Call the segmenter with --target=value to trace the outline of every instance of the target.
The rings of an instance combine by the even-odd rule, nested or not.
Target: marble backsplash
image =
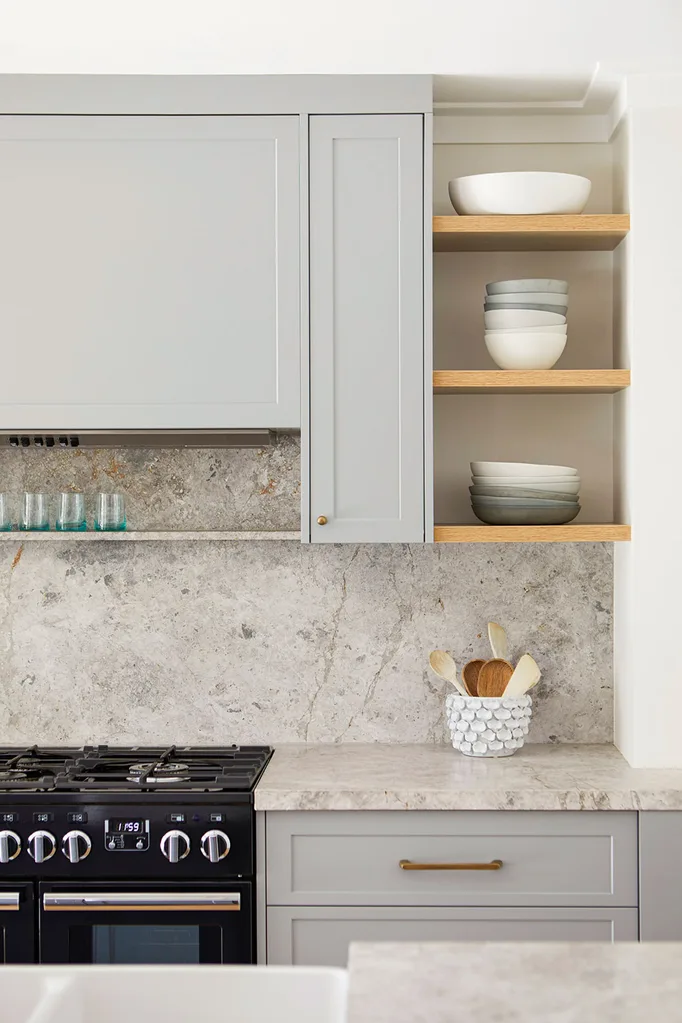
[[[507,626],[514,652],[532,651],[544,673],[536,694],[530,741],[592,743],[612,740],[612,548],[608,545],[302,545],[294,541],[151,540],[127,543],[55,535],[32,540],[13,533],[0,539],[0,743],[190,742],[194,743],[324,741],[439,742],[447,740],[443,716],[446,688],[427,668],[428,651],[438,646],[451,651],[459,664],[487,653],[486,624],[491,617]],[[198,450],[0,451],[0,490],[116,489],[125,492],[131,530],[290,530],[299,528],[299,440],[280,434],[271,448],[260,450]]]
[[[427,654],[434,646],[449,649],[460,663],[486,652],[485,624],[491,617],[507,626],[514,652],[533,651],[544,673],[536,694],[530,741],[604,742],[612,739],[611,548],[605,545],[304,546],[292,541],[81,542],[63,537],[23,545],[14,537],[0,543],[0,743],[191,742],[195,743],[317,741],[442,742],[446,737],[442,713],[446,688],[426,667]]]
[[[300,443],[298,437],[273,433],[273,444],[267,448],[247,449],[228,448],[212,449],[46,449],[30,448],[17,450],[0,447],[0,491],[20,494],[24,491],[46,491],[56,494],[61,491],[75,490],[85,492],[91,522],[95,494],[100,491],[122,491],[125,495],[129,529],[146,531],[167,530],[298,530],[300,525]]]

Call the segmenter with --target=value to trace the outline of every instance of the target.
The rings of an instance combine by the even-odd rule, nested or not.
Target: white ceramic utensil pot
[[[532,713],[532,701],[529,695],[511,698],[504,697],[496,698],[463,697],[452,693],[446,697],[446,715],[454,748],[466,755],[476,757],[501,757],[510,756],[523,746],[528,734]]]

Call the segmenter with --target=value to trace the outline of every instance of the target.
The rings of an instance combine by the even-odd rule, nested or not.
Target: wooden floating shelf
[[[502,370],[466,371],[440,370],[433,373],[433,394],[490,394],[494,393],[515,394],[591,393],[613,394],[630,386],[630,370],[542,370],[510,371]]]
[[[567,524],[555,526],[500,526],[478,525],[436,525],[434,531],[434,541],[444,543],[508,543],[605,542],[630,541],[632,528],[628,525],[616,524]]]
[[[624,239],[630,228],[630,214],[581,214],[577,215],[517,216],[434,216],[433,221],[433,249],[437,252],[470,251],[568,250],[596,250],[611,251]]]

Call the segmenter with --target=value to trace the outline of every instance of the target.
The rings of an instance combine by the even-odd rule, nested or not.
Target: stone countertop
[[[498,943],[422,943],[352,944],[349,959],[350,978],[348,1023],[450,1023],[454,1020],[490,1021],[503,1019],[505,1023],[647,1023],[652,1019],[665,1023],[679,1020],[682,1001],[682,943]]]
[[[633,769],[612,745],[527,745],[512,757],[496,759],[469,758],[444,745],[347,744],[299,744],[278,746],[255,792],[255,810],[551,810],[682,810],[682,770]]]

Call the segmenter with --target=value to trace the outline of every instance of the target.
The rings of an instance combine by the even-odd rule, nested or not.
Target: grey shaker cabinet
[[[661,811],[657,812],[639,812],[640,840],[639,856],[640,862],[640,932],[642,941],[653,940],[682,941],[682,812]]]
[[[637,813],[434,811],[267,812],[266,816],[267,962],[281,963],[345,965],[348,945],[352,940],[638,940]],[[497,859],[503,862],[499,870],[404,870],[399,864],[472,863],[488,865]]]
[[[310,224],[310,461],[311,539],[316,542],[422,542],[424,538],[424,233],[423,116],[416,114],[311,116],[309,142]]]
[[[30,361],[30,372],[7,372],[0,377],[0,430],[208,429],[300,426],[300,250],[299,117],[287,116],[7,116],[0,119],[0,332],[5,355]]]
[[[416,942],[449,941],[636,941],[638,933],[637,909],[554,908],[502,909],[484,908],[458,909],[453,908],[303,907],[270,907],[267,913],[267,960],[269,965],[347,966],[349,944],[354,941],[409,941]]]

